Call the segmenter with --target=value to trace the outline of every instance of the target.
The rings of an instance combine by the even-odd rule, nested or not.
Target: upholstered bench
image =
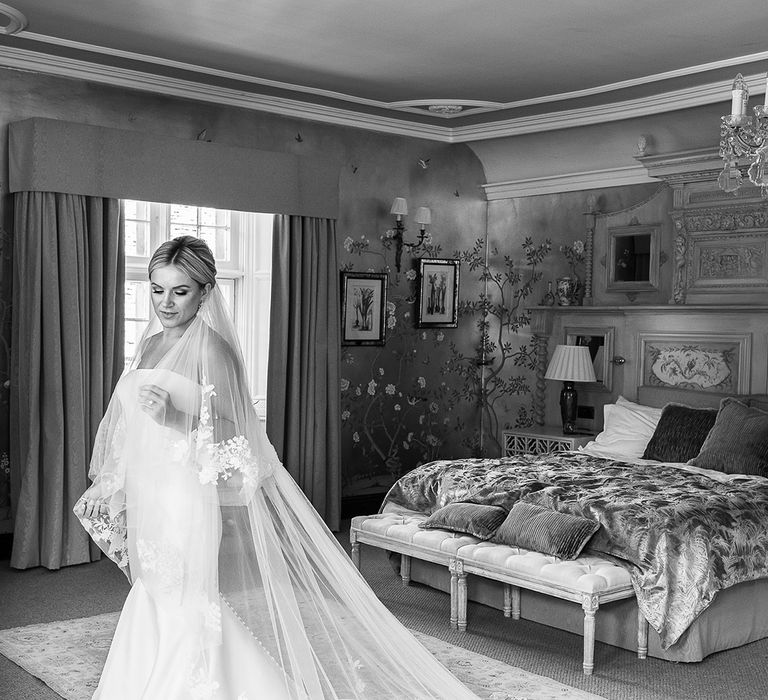
[[[548,555],[495,543],[481,541],[473,536],[437,529],[424,530],[418,526],[427,516],[386,513],[373,516],[360,516],[353,518],[350,531],[353,564],[360,569],[360,543],[381,548],[401,554],[401,579],[406,586],[410,578],[410,558],[414,557],[449,567],[451,577],[450,594],[450,624],[463,632],[467,627],[467,575],[471,574],[498,581],[504,585],[504,616],[520,619],[520,588],[527,589],[581,604],[584,611],[584,637],[583,670],[589,676],[594,668],[595,617],[601,604],[635,596],[628,570],[600,556],[583,555],[572,561],[564,561]],[[638,610],[638,658],[646,658],[648,625]]]

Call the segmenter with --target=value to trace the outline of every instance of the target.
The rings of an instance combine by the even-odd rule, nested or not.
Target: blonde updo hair
[[[185,235],[170,240],[160,245],[151,257],[148,267],[148,273],[150,277],[155,269],[173,264],[182,270],[202,287],[209,283],[212,289],[216,283],[216,275],[217,271],[213,254],[204,240],[189,235]]]

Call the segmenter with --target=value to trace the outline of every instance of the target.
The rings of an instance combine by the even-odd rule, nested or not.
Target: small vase
[[[556,294],[558,305],[563,306],[575,306],[580,305],[581,282],[576,276],[564,277],[556,279]]]

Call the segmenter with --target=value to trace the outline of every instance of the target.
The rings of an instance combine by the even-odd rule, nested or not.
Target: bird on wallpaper
[[[197,134],[196,139],[196,140],[201,141],[211,142],[211,139],[206,139],[207,133],[207,128],[205,128]]]
[[[460,198],[460,194],[458,189],[457,188],[454,192],[454,196],[458,198],[459,196]]]
[[[295,140],[300,143],[304,140],[299,131],[295,137]]]
[[[431,159],[427,158],[428,159],[418,159],[418,161],[417,161],[419,165],[422,169],[426,169],[429,167],[429,163]]]

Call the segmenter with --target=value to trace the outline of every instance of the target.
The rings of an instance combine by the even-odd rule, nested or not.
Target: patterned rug
[[[89,700],[97,685],[118,618],[118,612],[96,616],[9,629],[0,631],[0,653],[43,681],[66,700]],[[414,632],[417,638],[474,693],[485,700],[600,700],[599,696],[588,693],[450,644],[430,636]]]

